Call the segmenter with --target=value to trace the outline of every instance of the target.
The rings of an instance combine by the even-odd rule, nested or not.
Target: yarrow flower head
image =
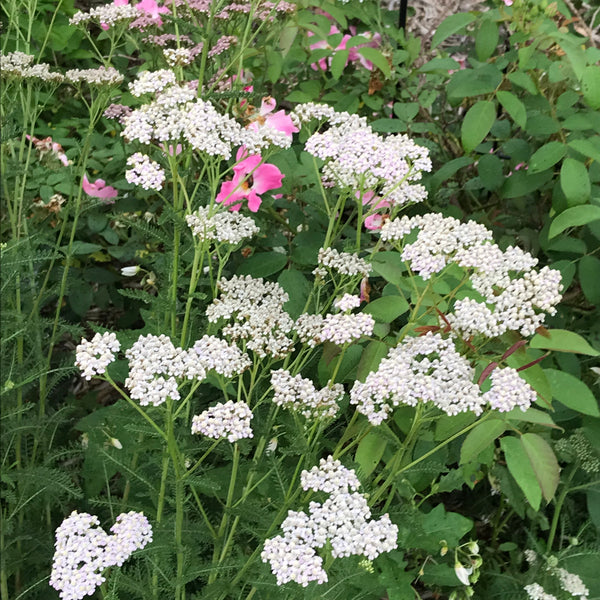
[[[65,73],[66,80],[74,84],[78,84],[83,82],[93,87],[115,87],[122,83],[124,78],[122,74],[111,66],[107,68],[103,66],[95,69],[76,69],[70,70]]]
[[[147,190],[154,190],[159,191],[162,189],[165,179],[165,175],[164,171],[157,162],[152,160],[146,155],[138,152],[134,154],[127,159],[127,166],[133,167],[125,172],[126,180],[130,183],[138,185]]]
[[[546,593],[541,585],[537,583],[533,583],[525,586],[524,588],[530,600],[558,600],[554,595]]]
[[[228,441],[232,443],[244,438],[253,438],[253,433],[249,423],[253,417],[252,412],[246,403],[241,401],[235,403],[231,400],[224,403],[217,403],[216,405],[193,417],[192,428],[192,433],[197,434],[202,434],[214,439],[227,437]]]
[[[233,211],[239,211],[242,205],[241,200],[247,199],[249,211],[257,212],[262,201],[260,196],[266,192],[280,187],[284,176],[274,164],[263,163],[261,155],[249,155],[243,146],[238,151],[236,156],[237,164],[233,167],[234,173],[233,179],[222,184],[220,192],[216,197],[215,201],[229,207]]]
[[[518,373],[515,369],[508,367],[494,369],[491,374],[492,386],[490,390],[483,394],[483,399],[488,402],[491,408],[500,412],[506,412],[518,407],[524,412],[529,406],[537,400],[537,394],[531,387]]]
[[[361,300],[359,296],[352,295],[346,293],[342,297],[335,300],[334,305],[337,309],[343,312],[349,311],[360,306]]]
[[[210,207],[201,207],[196,212],[186,216],[186,221],[192,230],[193,234],[201,241],[206,241],[210,240],[219,243],[226,243],[234,245],[239,243],[246,238],[250,238],[260,231],[253,219],[236,212],[217,212],[212,215]]]
[[[97,587],[106,581],[102,573],[107,568],[113,566],[121,566],[135,550],[144,548],[152,539],[152,528],[143,513],[130,512],[119,515],[110,535],[100,528],[100,523],[97,517],[89,514],[74,511],[59,527],[56,531],[55,551],[49,585],[58,591],[62,600],[80,600],[86,596],[93,595]]]
[[[105,332],[104,334],[96,333],[90,342],[83,339],[76,349],[76,360],[75,365],[82,371],[82,375],[86,380],[90,380],[94,375],[99,375],[105,373],[107,366],[115,360],[115,355],[120,349],[120,344],[114,333]]]
[[[340,252],[333,248],[320,248],[318,255],[318,267],[317,274],[323,277],[327,274],[327,270],[336,271],[342,275],[367,277],[371,270],[370,264],[365,260],[360,258],[355,254],[344,252]]]
[[[289,511],[281,527],[285,535],[266,540],[261,556],[263,562],[269,562],[279,585],[293,580],[305,587],[311,580],[320,583],[327,581],[327,575],[322,566],[322,558],[316,555],[315,550],[329,544],[333,558],[354,555],[365,556],[371,561],[383,552],[387,552],[397,547],[398,528],[385,514],[377,521],[371,519],[371,513],[365,496],[355,491],[360,485],[354,472],[344,467],[330,456],[320,461],[320,466],[301,473],[301,484],[303,489],[330,494],[324,503],[310,502],[308,513]]]
[[[60,83],[64,80],[64,76],[57,72],[51,72],[48,64],[44,63],[32,64],[34,60],[34,56],[18,51],[6,54],[0,54],[0,75],[3,80],[12,80],[16,81],[23,80],[32,80],[47,83]]]

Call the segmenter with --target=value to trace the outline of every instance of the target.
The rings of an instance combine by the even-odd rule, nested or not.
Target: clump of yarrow
[[[0,76],[5,81],[9,80],[18,81],[23,80],[57,84],[64,81],[64,77],[61,73],[50,71],[50,65],[43,63],[33,64],[35,57],[19,51],[15,51],[7,54],[0,54]]]
[[[217,284],[221,294],[207,307],[206,313],[209,322],[214,323],[221,321],[225,323],[221,334],[235,342],[242,343],[245,348],[254,352],[258,357],[263,358],[268,355],[274,358],[284,358],[293,348],[293,340],[287,334],[292,330],[293,320],[282,307],[289,299],[288,294],[276,283],[266,282],[261,278],[255,278],[249,276],[233,276],[230,280],[223,279]]]
[[[62,600],[80,600],[86,596],[93,595],[96,589],[106,581],[103,571],[109,567],[120,566],[137,550],[145,547],[152,539],[152,528],[143,513],[131,512],[120,514],[111,528],[112,535],[107,534],[100,526],[99,519],[95,516],[74,511],[56,530],[55,551],[49,585],[58,591]]]
[[[262,562],[269,562],[278,585],[293,581],[305,587],[311,582],[324,583],[329,579],[323,567],[323,558],[316,553],[318,549],[328,546],[334,559],[353,555],[364,556],[371,561],[381,553],[391,551],[397,547],[398,528],[385,513],[379,520],[372,519],[365,495],[356,492],[360,484],[353,470],[344,467],[330,456],[326,459],[321,459],[319,466],[301,472],[301,484],[303,489],[328,494],[328,498],[322,503],[310,502],[308,512],[290,511],[281,526],[284,534],[266,540],[261,556]]]
[[[222,211],[217,210],[206,207],[201,207],[191,214],[186,216],[186,222],[191,229],[194,235],[200,242],[211,241],[218,243],[224,243],[235,245],[245,239],[250,238],[260,231],[253,219],[238,212]]]
[[[120,343],[117,339],[114,333],[105,332],[104,334],[96,333],[90,341],[83,339],[80,344],[76,347],[76,359],[75,364],[82,372],[82,377],[89,381],[94,375],[101,375],[105,373],[107,366],[115,360],[115,355],[120,349]]]
[[[457,300],[452,311],[446,317],[453,330],[467,337],[478,335],[496,337],[508,331],[518,331],[524,336],[531,336],[544,321],[546,313],[554,315],[561,296],[561,276],[559,271],[544,267],[538,271],[534,269],[538,261],[528,253],[516,247],[510,247],[503,251],[492,241],[492,233],[483,226],[472,221],[464,224],[453,218],[431,213],[421,216],[389,220],[381,228],[381,239],[399,246],[402,258],[408,263],[412,271],[427,279],[453,263],[469,271],[471,288],[483,301],[470,298]],[[419,229],[415,241],[405,244],[403,239],[415,229]]]
[[[474,381],[475,371],[466,358],[458,352],[453,339],[437,333],[428,332],[425,336],[405,338],[397,347],[391,349],[374,372],[369,373],[364,383],[356,381],[350,393],[350,401],[374,425],[380,425],[398,405],[416,406],[419,402],[430,403],[450,416],[469,411],[479,415],[488,403],[492,409],[503,412],[517,407],[525,411],[536,398],[535,392],[518,374],[516,370],[509,368],[498,369],[492,373],[492,384],[489,392],[483,393]]]
[[[227,438],[229,442],[234,443],[241,439],[254,437],[250,424],[253,415],[248,405],[242,401],[234,402],[230,400],[224,403],[218,403],[204,411],[199,415],[194,416],[192,422],[192,434],[201,434],[214,439]]]

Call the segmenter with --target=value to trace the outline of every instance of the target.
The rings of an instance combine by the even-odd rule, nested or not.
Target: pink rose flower
[[[115,202],[112,199],[118,195],[118,191],[113,187],[107,186],[104,180],[98,178],[93,184],[88,180],[86,174],[84,174],[82,182],[82,187],[85,193],[92,197],[98,198],[102,200],[107,204]]]
[[[272,113],[276,106],[276,100],[271,97],[266,97],[262,99],[261,107],[257,115],[254,116],[251,122],[248,126],[249,129],[258,131],[260,126],[264,124],[284,133],[291,138],[294,133],[300,131],[294,124],[290,116],[282,110]]]
[[[233,167],[234,175],[233,180],[223,182],[221,189],[215,200],[219,203],[229,206],[231,211],[239,211],[242,205],[242,200],[247,198],[249,211],[257,212],[262,201],[260,195],[270,190],[280,188],[284,176],[274,164],[262,163],[261,155],[248,155],[244,146],[238,150],[236,157],[238,163]]]
[[[362,194],[362,200],[363,206],[367,206],[367,213],[370,213],[379,209],[386,208],[390,208],[391,206],[390,202],[375,195],[373,191],[368,191]],[[368,214],[364,220],[365,227],[370,230],[380,230],[383,224],[386,216],[387,215],[375,213],[373,214]],[[356,192],[356,198],[360,200],[360,192]]]
[[[164,6],[159,7],[156,0],[142,0],[134,6],[146,16],[154,21],[155,24],[160,27],[163,23],[159,15],[170,13],[170,10]],[[129,0],[113,0],[113,4],[117,6],[129,5]],[[100,23],[101,28],[104,30],[109,30],[109,25],[105,23]]]

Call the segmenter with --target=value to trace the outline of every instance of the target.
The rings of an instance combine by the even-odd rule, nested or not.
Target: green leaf
[[[500,103],[516,124],[524,129],[526,125],[527,119],[526,109],[523,103],[513,94],[507,91],[498,91],[496,95]]]
[[[363,309],[363,313],[371,314],[376,321],[384,323],[390,323],[409,310],[409,304],[402,296],[392,295],[388,295],[377,299],[371,302]]]
[[[579,139],[568,142],[568,145],[578,152],[600,163],[600,144],[594,144],[591,140],[593,139],[597,141],[600,140],[600,136],[595,136],[590,139]]]
[[[475,48],[478,60],[483,62],[490,58],[494,52],[498,44],[499,36],[499,31],[497,23],[491,19],[484,19],[476,35],[475,42]]]
[[[591,184],[587,169],[583,163],[577,160],[570,158],[566,158],[563,162],[560,174],[560,181],[561,187],[570,206],[582,204],[586,203],[589,199],[591,194]]]
[[[335,53],[332,59],[330,69],[332,76],[337,81],[341,76],[348,61],[349,50],[343,49],[345,50],[340,50]]]
[[[269,52],[269,60],[267,70],[267,77],[271,83],[276,83],[281,75],[283,64],[284,57],[282,53],[276,52]]]
[[[302,273],[294,269],[288,269],[281,272],[277,281],[282,288],[288,293],[289,299],[284,305],[284,309],[291,317],[295,319],[303,312],[311,289],[311,285]]]
[[[460,31],[477,18],[472,13],[456,13],[446,18],[439,26],[432,38],[431,43],[431,49],[433,49],[450,36]]]
[[[363,383],[369,373],[375,371],[382,359],[386,357],[389,351],[388,345],[381,341],[377,340],[372,340],[363,351],[360,361],[357,368],[357,379]]]
[[[403,103],[396,102],[393,108],[394,112],[398,118],[403,120],[407,122],[412,121],[417,114],[419,110],[419,104],[415,102],[411,102]]]
[[[373,472],[379,463],[382,457],[388,442],[378,434],[376,430],[371,430],[360,442],[355,454],[355,460],[359,465],[363,475],[366,479]]]
[[[430,179],[432,188],[436,189],[444,182],[452,176],[463,167],[470,165],[474,162],[473,158],[464,156],[451,160],[440,167]]]
[[[560,469],[555,455],[549,444],[541,437],[534,433],[525,433],[520,440],[536,475],[537,481],[541,489],[544,498],[548,503],[553,497],[559,481]]]
[[[92,303],[93,294],[93,290],[91,286],[80,281],[73,284],[73,286],[77,290],[67,296],[69,305],[75,314],[81,317],[83,317],[90,307]]]
[[[529,93],[533,95],[537,95],[538,91],[535,84],[528,74],[522,71],[516,71],[508,75],[508,79],[515,85],[524,89]]]
[[[559,329],[551,329],[547,331],[547,335],[536,334],[531,340],[529,344],[531,348],[537,348],[593,356],[600,356],[600,352],[596,350],[581,336],[571,331]]]
[[[240,264],[236,272],[239,275],[251,275],[255,277],[266,277],[278,272],[284,268],[288,261],[287,255],[276,252],[262,252],[253,255]]]
[[[299,29],[297,26],[285,26],[281,32],[279,40],[279,49],[284,58],[287,55],[291,48],[295,39],[296,39]]]
[[[493,191],[499,189],[502,185],[504,181],[503,166],[502,161],[496,156],[492,154],[485,154],[478,160],[478,171],[479,177],[484,188]]]
[[[581,258],[579,262],[579,274],[581,287],[584,295],[590,304],[595,305],[600,305],[600,260],[596,257],[588,255]]]
[[[595,221],[600,220],[600,207],[595,205],[581,205],[567,209],[556,216],[550,225],[548,234],[548,238],[552,239],[570,227],[582,226]]]
[[[399,252],[393,252],[378,252],[373,258],[371,264],[373,271],[384,278],[388,282],[398,286],[403,282],[406,276],[407,267]]]
[[[461,138],[463,147],[466,153],[473,151],[483,140],[489,132],[496,119],[496,114],[494,102],[488,101],[478,101],[469,109],[464,118],[461,130]]]
[[[560,429],[554,422],[550,415],[544,411],[529,407],[526,411],[524,411],[517,407],[503,414],[505,419],[540,424],[549,427]]]
[[[387,59],[379,49],[366,46],[365,47],[357,48],[357,52],[363,56],[367,60],[373,63],[383,74],[386,79],[390,77],[391,73],[391,68]]]
[[[566,372],[554,369],[544,369],[546,375],[550,383],[553,397],[559,402],[565,406],[580,413],[596,417],[600,416],[600,412],[597,401],[590,389],[580,380],[574,376]]]
[[[439,551],[439,541],[445,539],[449,547],[453,547],[457,545],[461,538],[469,532],[473,526],[473,522],[466,517],[457,513],[447,512],[441,502],[427,514],[423,518],[422,526],[427,538],[422,541],[427,542],[432,542],[430,548],[437,544],[436,550]],[[414,546],[420,548],[427,549],[427,546],[425,544]]]
[[[520,440],[513,436],[509,436],[501,439],[500,444],[505,456],[508,469],[534,510],[539,510],[542,496],[542,491],[537,479],[537,476],[530,462],[526,451]]]
[[[86,242],[78,241],[74,241],[71,248],[71,255],[79,255],[90,254],[102,250],[102,246],[95,244]],[[68,246],[64,246],[60,249],[68,253]]]
[[[528,171],[522,170],[516,172],[506,180],[502,188],[502,197],[506,199],[516,198],[524,196],[543,187],[552,177],[552,172],[548,171],[537,173],[528,174]]]
[[[507,426],[505,422],[499,419],[491,419],[479,424],[470,431],[463,442],[460,454],[460,464],[468,463],[475,460],[480,453],[488,447],[506,430]]]
[[[581,87],[584,99],[589,106],[594,109],[600,109],[600,67],[591,65],[585,68],[581,80]]]
[[[529,172],[533,173],[543,171],[553,166],[563,158],[566,152],[566,148],[563,143],[556,141],[551,141],[538,149],[531,157],[529,163]]]
[[[469,97],[486,94],[494,93],[502,81],[502,72],[495,65],[489,64],[485,64],[475,69],[468,69],[460,70],[453,74],[446,88],[448,98],[451,102],[455,103],[465,97]]]

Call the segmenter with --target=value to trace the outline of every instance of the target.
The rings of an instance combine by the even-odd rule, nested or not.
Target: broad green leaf
[[[500,188],[504,182],[503,165],[501,160],[496,156],[492,154],[485,154],[478,160],[478,173],[482,184],[486,189],[494,191]]]
[[[560,183],[564,194],[567,199],[569,206],[584,204],[589,200],[591,192],[591,184],[587,169],[583,163],[577,160],[570,158],[566,158],[563,162],[560,174]]]
[[[536,348],[594,356],[600,356],[600,352],[596,350],[581,336],[571,331],[559,329],[549,329],[546,335],[536,334],[531,340],[529,344],[531,348]]]
[[[366,46],[365,47],[357,48],[356,51],[364,57],[368,61],[372,62],[383,74],[386,79],[390,77],[391,71],[390,65],[387,59],[379,49]]]
[[[451,160],[440,167],[431,178],[431,186],[435,189],[439,187],[442,183],[451,177],[462,168],[471,164],[475,161],[470,157],[463,156],[458,158]]]
[[[461,130],[461,138],[463,147],[466,153],[473,151],[483,140],[489,132],[496,119],[496,112],[494,103],[490,101],[478,101],[469,109],[464,118]]]
[[[459,540],[471,530],[473,526],[473,521],[464,516],[457,513],[450,512],[446,512],[442,503],[440,503],[423,517],[422,526],[424,531],[427,536],[437,547],[437,551],[439,551],[439,541],[445,539],[450,547],[458,545]],[[414,546],[426,549],[426,544]]]
[[[600,67],[591,65],[585,68],[581,80],[581,87],[584,98],[589,107],[595,109],[600,109]]]
[[[578,152],[600,163],[600,143],[595,144],[590,140],[593,139],[600,142],[600,136],[594,136],[594,138],[588,139],[579,139],[568,142],[568,145]]]
[[[92,303],[93,295],[93,290],[91,286],[80,280],[72,287],[77,290],[68,296],[68,303],[71,308],[78,316],[83,317],[90,307]]]
[[[267,77],[271,83],[276,83],[279,79],[281,75],[283,64],[284,57],[282,53],[276,52],[271,52],[269,56],[269,61],[267,69]]]
[[[297,36],[299,29],[297,26],[286,26],[282,31],[280,35],[279,42],[279,49],[284,57],[287,55],[293,44],[293,43]]]
[[[377,340],[372,340],[363,351],[357,370],[357,379],[363,383],[369,373],[375,371],[384,357],[388,354],[389,350],[388,345],[381,341]]]
[[[71,255],[77,255],[90,254],[97,251],[102,250],[102,246],[92,243],[80,241],[74,241],[71,247]],[[64,254],[68,253],[68,246],[60,247],[66,253]]]
[[[529,171],[532,173],[543,171],[553,166],[563,158],[566,152],[566,147],[563,143],[556,141],[551,141],[538,149],[531,157],[529,163]]]
[[[432,38],[431,47],[433,49],[450,36],[460,31],[477,18],[472,13],[456,13],[446,18],[439,26]]]
[[[336,81],[340,78],[348,61],[349,51],[345,49],[343,50],[338,50],[334,55],[331,61],[330,70],[332,76]]]
[[[294,269],[288,269],[281,272],[277,281],[280,286],[288,293],[289,299],[284,305],[284,309],[291,317],[295,319],[305,310],[305,306],[311,289],[311,285],[302,273]]]
[[[537,95],[538,91],[535,84],[528,74],[522,71],[516,71],[509,74],[508,79],[514,84],[524,89],[528,92],[533,95]]]
[[[507,91],[498,91],[496,95],[500,103],[516,124],[524,129],[527,121],[526,109],[523,103],[513,94]]]
[[[525,433],[520,440],[536,475],[537,480],[542,492],[544,499],[548,502],[552,499],[556,490],[559,481],[560,469],[555,455],[549,444],[541,437],[534,433]]]
[[[499,419],[491,419],[479,424],[470,431],[463,442],[460,454],[460,465],[475,460],[480,453],[488,447],[506,430],[507,426],[505,422]]]
[[[548,171],[537,173],[528,174],[529,171],[521,170],[514,173],[506,179],[501,192],[503,198],[508,199],[521,197],[529,194],[534,191],[541,189],[552,177],[552,172]]]
[[[246,275],[250,274],[256,277],[266,277],[278,272],[284,268],[288,261],[287,255],[276,252],[261,252],[253,255],[240,264],[236,272],[239,275]]]
[[[452,58],[435,58],[428,62],[418,69],[419,72],[429,72],[440,71],[445,72],[452,71],[460,69],[460,64]]]
[[[579,262],[579,275],[581,287],[584,295],[590,304],[600,306],[600,259],[594,256],[588,255],[582,257]]]
[[[485,64],[475,69],[468,69],[460,70],[453,74],[446,88],[448,98],[450,102],[455,103],[463,98],[494,93],[502,81],[502,73],[494,64]]]
[[[411,102],[403,103],[396,102],[393,107],[394,113],[398,118],[408,122],[408,121],[412,121],[417,114],[419,110],[419,104],[415,102]]]
[[[386,323],[390,323],[409,310],[409,304],[402,296],[391,295],[387,296],[384,296],[371,302],[363,309],[363,313],[371,314],[376,321]]]
[[[505,456],[508,469],[534,510],[539,510],[542,497],[542,491],[538,481],[537,476],[531,464],[527,453],[523,445],[519,439],[513,436],[509,436],[501,439],[500,443]]]
[[[559,43],[560,46],[565,52],[575,75],[578,80],[581,80],[585,72],[586,58],[584,49],[580,46],[566,41],[562,39]]]
[[[520,421],[538,424],[557,429],[562,429],[556,425],[550,415],[544,411],[529,407],[526,411],[524,411],[517,407],[503,414],[503,417],[509,420]]]
[[[373,258],[371,264],[373,271],[384,278],[388,282],[398,286],[403,282],[406,277],[407,267],[399,252],[390,252],[378,252]]]
[[[499,36],[499,31],[497,23],[491,19],[484,19],[476,35],[475,42],[475,47],[478,60],[483,62],[490,58],[493,54],[498,44]]]
[[[375,469],[379,463],[387,445],[387,440],[380,436],[376,430],[371,430],[360,442],[355,454],[355,461],[359,464],[362,474],[366,479]]]
[[[581,226],[595,221],[600,220],[600,207],[595,205],[581,205],[567,209],[556,216],[550,225],[548,236],[550,240],[568,228]]]
[[[544,369],[546,375],[550,383],[553,397],[562,404],[575,411],[595,417],[600,416],[600,411],[598,407],[598,402],[589,388],[581,380],[566,372],[554,369]]]

